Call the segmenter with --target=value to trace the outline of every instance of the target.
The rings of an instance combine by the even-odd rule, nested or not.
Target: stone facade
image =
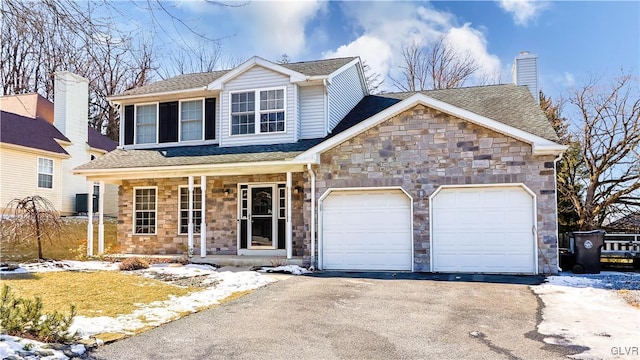
[[[320,157],[320,164],[313,167],[316,177],[316,201],[330,188],[394,186],[404,188],[413,198],[414,271],[430,271],[429,197],[442,185],[523,184],[536,195],[537,219],[538,264],[540,273],[550,274],[558,272],[554,156],[533,156],[531,146],[524,142],[424,106],[418,105],[324,152]],[[187,248],[187,236],[178,234],[178,190],[180,185],[186,185],[188,180],[184,177],[178,178],[124,181],[120,189],[120,206],[118,230],[121,252],[148,254],[184,254]],[[237,187],[238,183],[285,182],[286,174],[208,177],[206,194],[207,254],[237,254]],[[305,189],[293,197],[293,256],[303,256],[305,265],[311,264],[311,183],[307,171],[293,174],[293,186]],[[154,186],[158,188],[158,220],[157,234],[152,236],[133,235],[133,189],[139,186]],[[194,236],[195,254],[199,253],[199,236]],[[226,196],[225,189],[231,191]]]
[[[414,271],[430,271],[429,196],[442,185],[483,184],[523,184],[535,193],[537,209],[537,232],[539,273],[557,273],[557,243],[554,162],[555,156],[533,156],[531,146],[524,142],[435,110],[420,105],[391,118],[321,154],[321,164],[316,168],[317,178],[317,199],[330,188],[400,186],[413,197]]]
[[[179,234],[179,187],[188,185],[188,177],[182,178],[146,179],[123,181],[119,193],[120,207],[117,230],[120,252],[125,253],[157,255],[162,254],[187,254],[187,234]],[[207,254],[228,255],[237,255],[238,227],[237,215],[238,211],[238,183],[286,183],[286,174],[268,175],[207,177],[206,195],[206,209],[205,220],[206,224]],[[137,187],[157,187],[157,229],[155,235],[133,235],[134,189]],[[303,193],[292,193],[293,256],[303,256],[305,221],[302,214]],[[294,173],[292,186],[302,188],[304,184],[301,173]],[[200,254],[200,235],[194,235],[194,254]],[[196,177],[195,182],[199,185],[200,177]],[[228,196],[224,190],[229,190]]]

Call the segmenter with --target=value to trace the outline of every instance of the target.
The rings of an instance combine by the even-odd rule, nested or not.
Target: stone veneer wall
[[[188,177],[181,178],[147,179],[124,181],[119,190],[120,207],[117,230],[120,252],[135,254],[187,254],[187,235],[178,235],[179,207],[179,186],[188,185]],[[207,225],[207,254],[230,255],[237,254],[237,184],[259,182],[286,182],[286,174],[215,177],[207,177],[205,221]],[[157,228],[156,235],[133,235],[133,188],[141,186],[157,186]],[[303,202],[303,193],[292,194],[293,240],[293,256],[303,256],[305,228],[302,212]],[[292,187],[303,187],[303,177],[301,173],[293,173]],[[194,238],[194,252],[197,257],[200,253],[200,237],[198,233]],[[199,185],[200,177],[195,177],[195,183]],[[229,189],[229,196],[224,194],[225,189]]]
[[[419,105],[380,124],[323,153],[320,166],[316,170],[318,199],[328,188],[400,186],[414,198],[414,270],[419,271],[430,271],[429,197],[440,185],[474,184],[523,183],[536,194],[537,205],[538,254],[539,273],[557,273],[557,243],[554,156],[533,156],[531,146],[526,143],[429,108]],[[309,206],[305,201],[305,214]]]

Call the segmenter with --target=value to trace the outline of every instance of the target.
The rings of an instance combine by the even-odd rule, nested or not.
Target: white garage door
[[[483,188],[449,188],[443,189],[433,197],[431,202],[432,212],[432,270],[436,272],[524,273],[535,273],[535,248],[533,197],[521,187],[485,187]]]
[[[341,190],[331,192],[322,202],[322,268],[330,270],[412,270],[411,201],[402,190]]]

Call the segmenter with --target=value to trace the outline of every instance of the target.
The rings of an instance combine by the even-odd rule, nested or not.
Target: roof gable
[[[307,77],[301,73],[271,62],[256,56],[255,56],[221,76],[207,86],[207,90],[221,90],[224,83],[225,83],[239,76],[255,66],[260,66],[267,69],[289,76],[291,82],[295,82],[304,81]]]
[[[254,66],[259,65],[290,76],[295,76],[295,81],[304,81],[308,77],[315,78],[329,77],[338,72],[345,66],[358,59],[357,57],[350,57],[291,63],[283,64],[277,64],[258,57],[254,57],[235,68],[231,69],[208,72],[179,75],[171,78],[128,90],[120,94],[114,95],[109,97],[110,100],[116,100],[121,98],[153,96],[166,94],[183,93],[209,89],[216,89],[223,83],[239,75]]]
[[[450,89],[449,94],[443,91],[438,94],[435,92],[423,92],[388,94],[369,96],[365,97],[338,125],[335,132],[328,140],[323,142],[299,155],[296,159],[313,159],[320,153],[331,148],[344,141],[373,127],[386,120],[418,105],[423,105],[471,122],[525,142],[531,144],[535,155],[558,154],[564,151],[566,147],[555,142],[557,136],[545,118],[541,120],[537,115],[539,109],[535,103],[529,104],[519,104],[516,97],[507,95],[505,99],[500,96],[492,102],[491,97],[475,94],[477,98],[470,100],[466,109],[455,105],[473,94],[468,90],[473,88]],[[524,107],[515,113],[501,114],[501,108],[515,108]],[[535,122],[541,128],[530,132],[531,125],[526,122],[531,120]],[[455,99],[450,102],[441,101],[435,97],[450,99],[447,95]],[[483,114],[494,114],[502,120],[496,120]],[[516,86],[504,85],[515,91]],[[526,93],[532,99],[526,88],[522,88]],[[550,134],[547,129],[552,129]],[[495,103],[501,102],[500,106]]]

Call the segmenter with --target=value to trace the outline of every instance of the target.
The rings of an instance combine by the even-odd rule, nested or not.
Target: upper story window
[[[157,104],[151,104],[149,105],[140,105],[136,106],[136,144],[154,143],[156,142]]]
[[[191,101],[182,101],[180,104],[180,116],[181,136],[180,141],[201,140],[203,139],[203,100],[193,100]]]
[[[262,90],[247,92],[235,93],[231,93],[231,135],[280,132],[285,132],[285,89],[273,89],[271,90]]]
[[[125,105],[123,113],[124,117],[123,138],[123,145],[129,145],[178,144],[182,142],[216,140],[216,98],[194,98],[190,99],[153,103]]]
[[[54,168],[52,159],[42,158],[38,158],[38,188],[44,188],[53,189],[53,174]]]

